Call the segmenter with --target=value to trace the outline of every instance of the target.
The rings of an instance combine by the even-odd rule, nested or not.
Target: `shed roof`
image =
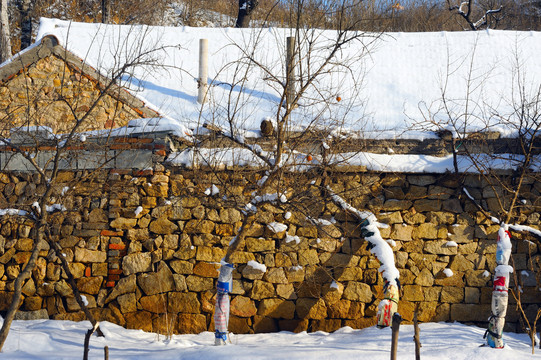
[[[435,136],[430,130],[447,127],[470,132],[482,130],[499,132],[505,136],[515,136],[517,120],[516,107],[525,98],[536,98],[541,80],[541,32],[489,31],[476,32],[401,33],[363,34],[359,40],[347,44],[334,58],[327,71],[321,75],[294,112],[292,124],[299,127],[307,126],[317,119],[318,125],[367,138],[426,138]],[[285,72],[284,58],[285,38],[293,34],[295,30],[277,28],[253,29],[127,26],[80,23],[42,18],[37,39],[53,34],[62,46],[104,74],[110,74],[125,63],[134,62],[123,79],[125,85],[140,98],[145,100],[161,113],[175,119],[185,126],[194,129],[207,122],[225,126],[234,113],[234,127],[250,130],[259,129],[260,121],[267,117],[275,118],[279,111],[281,91],[280,84],[271,79],[283,81]],[[209,69],[210,101],[203,106],[197,102],[198,44],[200,38],[209,38]],[[336,35],[335,31],[306,30],[300,33],[306,40],[316,39],[310,61],[314,64],[321,62]],[[306,56],[301,62],[306,75],[308,62]],[[431,121],[439,122],[440,126],[429,125]],[[249,55],[253,62],[245,61]]]

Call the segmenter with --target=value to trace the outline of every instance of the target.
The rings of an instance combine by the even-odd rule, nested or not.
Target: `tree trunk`
[[[10,29],[9,24],[8,11],[7,0],[1,0],[0,5],[0,30],[1,34],[0,45],[0,62],[3,62],[10,58],[12,54],[11,52]]]
[[[47,220],[42,218],[36,230],[36,234],[34,240],[34,247],[30,257],[22,272],[17,277],[14,284],[14,291],[11,303],[5,316],[3,324],[0,330],[0,352],[1,352],[7,338],[11,325],[11,324],[20,305],[21,301],[22,288],[25,281],[31,276],[32,272],[36,265],[36,261],[39,255],[41,243],[44,239],[44,227]]]
[[[32,0],[19,0],[19,8],[21,19],[21,46],[20,51],[31,45],[32,41],[32,18],[33,6],[34,4]]]
[[[57,254],[58,257],[61,261],[62,267],[67,276],[68,282],[73,291],[74,297],[81,309],[85,314],[87,318],[91,323],[93,327],[91,334],[98,330],[98,335],[103,336],[103,334],[98,326],[98,323],[83,301],[80,293],[77,287],[75,279],[69,267],[69,264],[65,257],[62,254],[62,249],[59,244],[55,242],[51,242],[52,245]]]
[[[101,5],[102,19],[102,23],[106,24],[109,23],[109,0],[101,0]]]
[[[420,350],[421,346],[420,337],[420,331],[418,321],[418,319],[419,303],[417,303],[415,309],[413,323],[414,321],[414,332],[415,352],[415,358],[416,360],[420,360]]]
[[[399,328],[402,321],[402,319],[399,313],[395,313],[393,316],[392,321],[392,334],[391,355],[391,360],[396,360],[397,358],[398,338],[399,332]]]
[[[255,9],[258,5],[258,0],[239,0],[239,7],[236,25],[237,28],[244,28],[248,27],[250,22],[251,14]]]

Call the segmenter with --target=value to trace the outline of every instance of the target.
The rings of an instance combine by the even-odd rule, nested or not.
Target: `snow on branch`
[[[331,195],[332,201],[346,211],[352,213],[359,221],[368,220],[369,224],[365,228],[374,234],[364,238],[373,246],[370,250],[372,254],[374,254],[381,263],[379,270],[382,274],[383,278],[391,284],[396,286],[400,275],[397,267],[396,269],[393,251],[389,244],[383,239],[379,231],[377,219],[375,215],[368,211],[360,211],[345,201],[342,197],[338,195],[328,186],[327,189]]]
[[[528,232],[538,237],[539,238],[541,238],[541,231],[536,229],[529,226],[523,225],[513,224],[515,225],[509,225],[509,228],[517,232]]]
[[[286,203],[287,201],[287,197],[285,194],[273,193],[271,194],[267,194],[256,196],[252,199],[252,201],[245,206],[245,210],[254,213],[258,212],[257,211],[257,206],[263,203]]]
[[[474,22],[471,18],[473,6],[473,0],[469,0],[461,2],[460,5],[451,5],[450,0],[448,0],[448,11],[454,11],[462,17],[468,24],[471,30],[478,30],[483,26],[487,25],[487,20],[489,15],[493,15],[502,12],[503,8],[502,4],[498,9],[490,9],[486,11],[482,17],[478,20]],[[496,22],[501,19],[496,18]]]
[[[5,215],[12,216],[25,216],[29,213],[27,211],[18,209],[10,208],[6,209],[0,209],[0,216],[7,216]]]

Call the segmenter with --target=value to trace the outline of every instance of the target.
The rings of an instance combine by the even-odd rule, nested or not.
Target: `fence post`
[[[198,90],[198,101],[201,105],[207,101],[208,81],[208,39],[200,39],[199,44],[199,67]]]

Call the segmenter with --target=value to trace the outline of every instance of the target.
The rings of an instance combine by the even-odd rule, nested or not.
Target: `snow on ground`
[[[104,359],[104,346],[109,346],[109,358],[117,360],[124,359],[161,359],[207,359],[218,358],[222,360],[233,359],[355,359],[386,360],[390,358],[391,329],[387,328],[381,330],[374,327],[361,330],[356,330],[346,327],[330,334],[323,332],[293,334],[289,332],[282,332],[270,334],[240,335],[232,335],[232,344],[222,347],[213,346],[215,334],[207,332],[196,335],[176,335],[169,339],[153,333],[146,333],[140,330],[128,330],[114,324],[103,322],[101,325],[105,338],[91,337],[89,359]],[[507,347],[501,350],[481,346],[485,329],[454,323],[421,323],[421,359],[426,360],[462,360],[478,360],[493,359],[504,360],[541,359],[541,350],[536,349],[537,354],[532,356],[527,335],[508,333],[504,334]],[[89,322],[79,322],[44,320],[14,321],[3,351],[0,355],[0,359],[26,360],[33,359],[82,359],[83,343],[85,333],[90,327]],[[413,325],[403,325],[400,329],[398,352],[398,359],[414,359]]]

